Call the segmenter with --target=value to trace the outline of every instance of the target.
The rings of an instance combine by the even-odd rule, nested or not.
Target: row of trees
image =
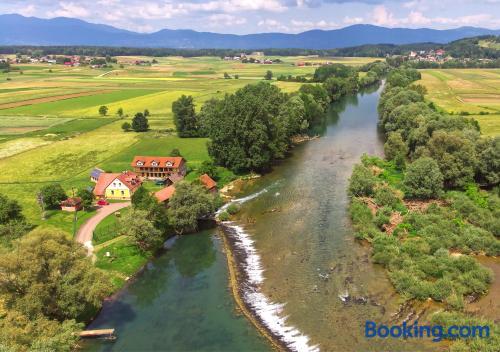
[[[437,111],[433,105],[424,102],[425,88],[411,83],[419,78],[420,74],[415,69],[395,69],[388,76],[387,87],[381,97],[379,105],[380,125],[387,138],[384,148],[388,159],[393,161],[402,168],[407,161],[413,162],[408,166],[406,181],[407,187],[407,196],[426,198],[439,196],[438,190],[463,188],[469,183],[475,181],[486,187],[493,187],[500,183],[500,138],[481,137],[478,124],[475,120],[461,116],[450,116]]]

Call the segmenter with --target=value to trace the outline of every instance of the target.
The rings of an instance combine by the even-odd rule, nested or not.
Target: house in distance
[[[135,156],[131,164],[135,173],[139,176],[149,179],[166,179],[172,176],[177,179],[182,178],[186,175],[186,160],[182,157],[167,157],[145,156]]]

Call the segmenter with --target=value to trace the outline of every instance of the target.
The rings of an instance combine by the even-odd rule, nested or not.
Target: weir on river
[[[355,96],[349,96],[332,105],[326,124],[321,129],[322,138],[304,143],[294,149],[291,157],[283,161],[269,174],[246,184],[240,195],[258,195],[244,202],[235,222],[229,225],[233,231],[226,234],[235,248],[239,245],[238,267],[247,273],[241,288],[242,295],[254,315],[285,346],[292,350],[351,351],[396,350],[421,350],[428,348],[411,341],[365,339],[364,324],[366,320],[388,323],[400,303],[383,269],[371,264],[368,250],[354,240],[347,211],[348,201],[346,190],[352,168],[363,153],[382,155],[383,144],[377,129],[377,105],[381,88],[374,87]],[[170,251],[152,261],[138,279],[107,304],[90,328],[114,327],[119,337],[114,344],[94,342],[86,346],[88,350],[118,351],[137,350],[214,351],[266,351],[271,349],[270,345],[242,315],[238,314],[228,286],[228,271],[220,235],[214,230],[180,238]]]

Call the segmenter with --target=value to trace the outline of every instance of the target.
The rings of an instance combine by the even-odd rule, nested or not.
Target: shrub
[[[230,218],[230,216],[227,212],[223,212],[218,215],[218,219],[221,221],[228,221]]]
[[[416,160],[416,161],[409,165],[404,179],[405,195],[409,198],[415,198],[426,199],[439,197],[443,189],[443,176],[436,161],[434,159],[427,157],[423,157]]]
[[[376,184],[376,178],[368,168],[359,164],[354,166],[353,172],[349,181],[349,194],[352,196],[371,196],[373,193],[374,187]]]
[[[46,208],[51,209],[55,209],[59,208],[61,201],[66,200],[67,196],[60,184],[51,184],[43,187],[40,191],[41,196],[43,197],[43,201]]]
[[[233,215],[239,212],[240,208],[240,206],[234,203],[231,203],[227,208],[227,213],[230,213],[228,214]]]
[[[378,205],[383,206],[387,206],[393,208],[400,202],[400,200],[395,193],[390,187],[386,186],[383,186],[378,188],[375,192],[375,200]]]

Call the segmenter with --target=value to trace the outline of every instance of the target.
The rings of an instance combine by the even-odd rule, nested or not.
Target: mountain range
[[[364,24],[354,25],[339,29],[329,30],[312,30],[296,34],[280,33],[264,33],[241,35],[166,29],[151,33],[139,33],[117,28],[107,25],[90,23],[79,19],[60,17],[49,19],[44,19],[13,14],[0,15],[0,45],[74,45],[146,47],[183,48],[199,49],[203,48],[238,49],[278,48],[329,49],[368,44],[403,44],[429,42],[444,43],[463,38],[484,35],[500,35],[500,30],[471,27],[462,27],[454,29],[439,30],[424,28],[417,29],[399,28],[388,28]]]

